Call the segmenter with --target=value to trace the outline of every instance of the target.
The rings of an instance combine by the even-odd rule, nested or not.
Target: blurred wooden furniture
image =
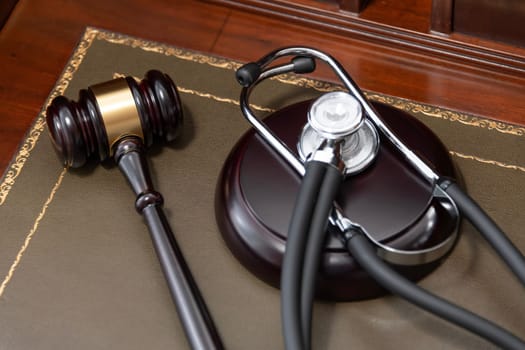
[[[353,13],[358,13],[364,9],[368,2],[368,0],[338,0],[339,5],[341,10],[346,11],[355,12]]]
[[[0,4],[0,28],[4,25],[6,21],[9,17],[12,11],[18,0],[3,0]]]
[[[431,29],[437,32],[448,34],[453,32],[460,33],[517,46],[525,48],[525,28],[523,24],[525,17],[525,3],[519,0],[481,1],[477,0],[432,0],[432,18]]]
[[[446,34],[450,34],[453,29],[453,20],[454,4],[454,0],[433,0],[432,3],[431,20],[431,24],[430,29],[433,31],[442,33]]]
[[[525,7],[520,0],[504,0],[496,2],[465,0],[399,1],[373,1],[362,12],[364,1],[304,0],[213,0],[209,2],[226,4],[231,7],[271,16],[283,20],[296,22],[308,28],[317,28],[327,32],[358,38],[402,50],[489,69],[496,69],[513,74],[517,72],[525,73],[525,62],[515,55],[523,55],[525,50],[513,47],[521,42],[525,49],[525,27],[521,24],[525,18]],[[471,37],[435,35],[436,32],[451,34],[475,34]],[[481,45],[476,40],[480,38],[489,39]]]
[[[288,45],[310,45],[329,52],[342,62],[362,88],[509,122],[525,124],[525,49],[519,47],[457,33],[444,36],[430,31],[432,0],[380,1],[371,0],[358,15],[342,10],[347,1],[281,0],[260,1],[250,0],[229,1],[165,0],[19,0],[0,32],[0,64],[3,68],[0,81],[0,169],[4,171],[20,141],[39,111],[86,27],[93,26],[182,47],[245,61],[256,59],[277,47]],[[336,80],[327,69],[319,69],[315,77]]]

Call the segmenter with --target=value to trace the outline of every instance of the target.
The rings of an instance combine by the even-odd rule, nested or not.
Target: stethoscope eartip
[[[258,64],[254,62],[250,62],[240,67],[236,72],[236,78],[239,84],[244,87],[247,87],[254,83],[259,77],[261,73],[261,68]]]
[[[309,73],[313,72],[316,68],[316,66],[315,59],[311,57],[301,56],[297,56],[292,59],[293,69],[294,73],[301,74]]]

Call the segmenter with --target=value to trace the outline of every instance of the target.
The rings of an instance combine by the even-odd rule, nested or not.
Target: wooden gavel
[[[143,216],[149,229],[153,243],[190,346],[194,349],[223,349],[222,342],[188,266],[178,245],[162,208],[163,196],[154,189],[145,156],[145,149],[155,143],[168,142],[174,140],[180,132],[183,120],[182,108],[176,86],[168,75],[153,70],[146,73],[145,78],[138,83],[131,77],[116,79],[80,90],[78,102],[72,101],[63,96],[59,96],[53,99],[46,112],[46,120],[54,148],[66,167],[81,167],[89,161],[103,161],[112,157],[128,181],[136,196],[135,208]]]

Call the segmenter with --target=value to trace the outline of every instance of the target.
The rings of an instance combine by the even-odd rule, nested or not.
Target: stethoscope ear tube
[[[300,187],[289,228],[281,274],[281,308],[282,324],[285,343],[287,349],[310,349],[310,333],[312,313],[312,305],[314,297],[317,273],[322,255],[329,212],[332,210],[334,200],[342,180],[342,176],[339,170],[328,164],[316,161],[311,161],[307,163],[304,177]]]
[[[443,180],[439,182],[440,187],[451,197],[459,209],[461,214],[471,222],[472,224],[482,235],[505,262],[525,287],[525,257],[507,237],[499,227],[471,197],[461,189],[461,187],[452,181],[448,180]]]
[[[327,234],[328,217],[333,209],[333,203],[339,191],[343,176],[339,169],[332,166],[328,166],[324,165],[325,169],[324,178],[320,187],[316,206],[307,237],[307,242],[303,265],[301,289],[301,313],[303,337],[305,344],[305,349],[309,349],[311,342],[311,329],[313,309],[318,274],[322,260]]]
[[[392,293],[397,295],[435,315],[455,324],[480,336],[502,348],[509,349],[525,349],[525,342],[506,330],[491,322],[465,309],[455,305],[423,289],[399,274],[377,256],[374,249],[366,237],[359,233],[355,233],[345,244],[349,252],[357,261],[361,267],[365,270],[380,284]]]

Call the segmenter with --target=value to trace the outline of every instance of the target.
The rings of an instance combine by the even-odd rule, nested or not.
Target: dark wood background
[[[331,30],[299,21],[284,20],[269,13],[258,12],[248,8],[223,6],[220,2],[208,2],[192,0],[30,0],[9,0],[0,9],[0,19],[7,18],[0,34],[0,171],[4,171],[19,143],[40,109],[87,25],[97,27],[244,61],[253,60],[279,46],[304,44],[328,51],[344,64],[362,88],[514,123],[525,124],[525,74],[523,70],[481,66],[465,60],[437,56],[367,39],[351,31]],[[358,15],[350,15],[371,26],[380,23],[386,28],[397,26],[408,32],[424,33],[432,38],[445,38],[430,31],[431,0],[396,1],[392,0],[369,0],[367,7]],[[525,50],[462,35],[453,35],[445,39],[452,43],[468,42],[471,47],[488,47],[496,57],[501,52],[511,52],[520,67],[525,63]],[[326,69],[316,72],[318,77],[334,80]],[[296,2],[310,6],[311,0],[301,0]],[[327,8],[333,5],[328,1],[323,5]]]

